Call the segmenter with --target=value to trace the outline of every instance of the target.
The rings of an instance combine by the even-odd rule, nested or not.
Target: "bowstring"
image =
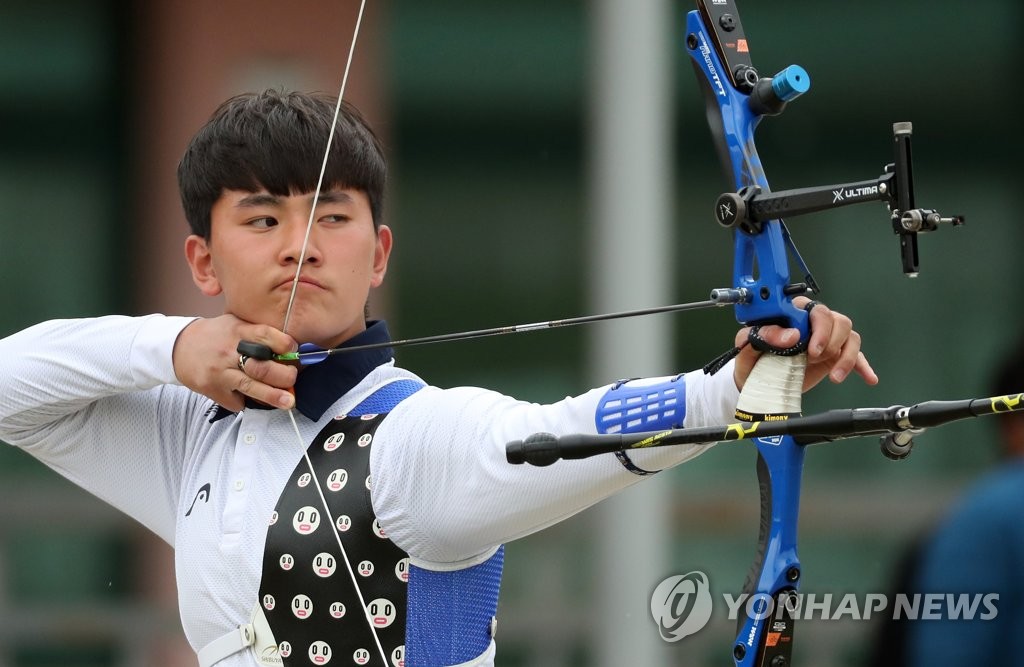
[[[282,331],[287,333],[297,293],[298,286],[306,255],[308,244],[315,218],[316,210],[325,177],[327,165],[334,139],[335,131],[354,56],[355,48],[361,26],[366,0],[361,0],[340,89],[337,99],[331,125],[329,130],[327,143],[316,186],[304,237],[282,327]]]
[[[333,145],[335,132],[348,81],[364,13],[366,0],[361,0],[352,38],[329,132],[327,143],[311,205],[310,212],[281,331],[287,333],[296,299],[299,282],[305,261],[312,229],[315,221],[316,211],[324,181],[328,162]],[[335,520],[326,501],[326,497],[308,453],[308,449],[298,426],[293,407],[287,410],[288,415],[300,448],[329,523],[329,529],[334,537],[344,564],[357,594],[364,618],[367,622],[384,665],[388,665],[388,660],[374,625],[369,616],[366,601],[353,568],[335,525]]]

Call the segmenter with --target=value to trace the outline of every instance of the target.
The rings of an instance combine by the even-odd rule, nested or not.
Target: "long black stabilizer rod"
[[[966,418],[1024,410],[1024,393],[1004,396],[948,401],[929,401],[906,407],[836,409],[814,415],[769,421],[738,422],[718,427],[685,428],[646,433],[594,435],[579,434],[560,436],[544,433],[534,434],[524,440],[511,441],[505,446],[508,463],[547,466],[560,459],[578,459],[618,451],[684,444],[710,443],[786,435],[792,435],[799,445],[808,445],[854,437],[916,431]]]

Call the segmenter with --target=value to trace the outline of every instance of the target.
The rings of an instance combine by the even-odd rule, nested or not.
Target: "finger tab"
[[[250,341],[239,341],[236,351],[240,354],[251,358],[265,361],[273,358],[273,350],[268,346]]]

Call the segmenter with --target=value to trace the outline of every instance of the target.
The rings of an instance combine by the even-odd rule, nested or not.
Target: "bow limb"
[[[804,450],[789,435],[753,439],[758,451],[757,468],[761,498],[761,516],[756,557],[743,588],[752,603],[751,612],[740,616],[732,653],[736,665],[762,665],[777,659],[789,664],[793,641],[793,615],[777,612],[784,609],[799,585],[800,565],[796,547],[798,509]],[[750,63],[745,37],[734,0],[702,0],[688,16],[686,45],[704,92],[708,119],[729,184],[741,192],[768,190],[768,184],[754,143],[754,131],[763,116],[749,101],[759,80]],[[807,313],[792,304],[793,296],[807,292],[807,285],[795,284],[790,280],[788,254],[791,242],[782,220],[768,220],[734,231],[734,289],[744,289],[749,298],[735,306],[736,318],[742,324],[778,323],[799,329],[803,346],[809,335]],[[799,415],[806,356],[797,346],[783,354],[762,354],[746,382],[737,405],[737,419],[748,421],[783,419]],[[782,105],[797,95],[774,100]]]

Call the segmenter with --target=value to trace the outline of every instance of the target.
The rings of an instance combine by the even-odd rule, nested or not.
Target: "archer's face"
[[[313,198],[312,193],[279,197],[266,192],[224,191],[211,210],[212,229],[209,242],[192,235],[186,247],[195,282],[206,295],[224,294],[226,312],[249,322],[282,328],[304,239]],[[318,202],[287,332],[300,343],[311,342],[326,347],[334,346],[365,329],[363,311],[369,290],[382,284],[391,248],[391,232],[385,225],[375,232],[367,196],[359,190],[341,189],[323,193]]]

